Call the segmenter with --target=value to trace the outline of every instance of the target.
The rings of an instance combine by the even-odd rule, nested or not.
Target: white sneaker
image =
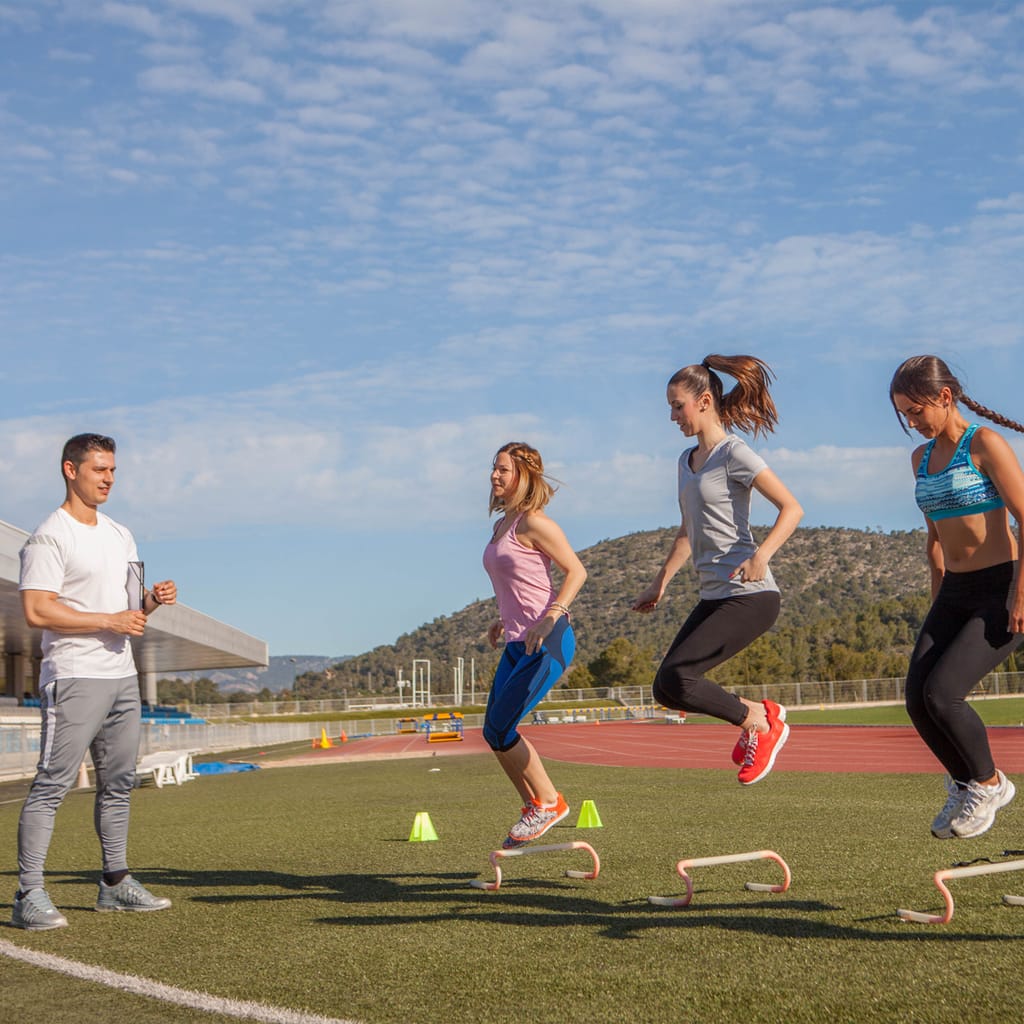
[[[68,921],[55,907],[44,889],[38,888],[21,895],[16,894],[13,904],[11,926],[28,930],[46,930],[67,927]]]
[[[946,774],[945,785],[948,796],[945,804],[933,821],[931,827],[931,834],[938,839],[953,839],[955,835],[951,827],[952,820],[960,814],[967,792],[967,784],[956,781]]]
[[[998,783],[994,786],[986,786],[973,781],[968,783],[965,796],[959,813],[951,820],[951,829],[956,836],[962,838],[971,838],[982,834],[990,829],[994,822],[997,811],[1008,804],[1014,799],[1016,792],[1015,786],[1001,771],[997,770]]]
[[[169,898],[155,896],[139,882],[129,874],[124,877],[121,882],[114,886],[108,886],[101,878],[95,909],[100,912],[119,911],[155,911],[169,908],[172,902]]]

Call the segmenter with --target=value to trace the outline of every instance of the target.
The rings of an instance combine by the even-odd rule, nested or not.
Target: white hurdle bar
[[[931,924],[945,924],[950,922],[954,913],[954,900],[945,882],[952,879],[1020,870],[1024,870],[1024,859],[1003,863],[972,865],[939,870],[934,875],[934,883],[942,895],[945,903],[945,913],[938,915],[903,909],[896,910],[898,916],[902,921]],[[1008,905],[1024,906],[1024,896],[1003,895],[1003,902]]]
[[[694,891],[693,880],[687,872],[688,868],[700,867],[745,862],[764,859],[771,860],[780,866],[784,874],[784,881],[780,884],[746,882],[744,887],[750,891],[780,893],[788,890],[792,878],[790,868],[779,854],[769,849],[751,852],[680,860],[676,866],[676,870],[685,883],[687,891],[684,897],[671,897],[651,896],[647,898],[651,904],[679,908],[688,906],[693,898]]]
[[[588,843],[577,841],[566,843],[524,847],[508,850],[501,849],[492,851],[488,857],[496,875],[494,883],[476,879],[469,881],[473,887],[493,892],[499,888],[502,880],[502,873],[498,862],[503,859],[531,854],[583,850],[590,854],[593,862],[592,871],[565,870],[565,877],[593,880],[597,878],[600,870],[600,861],[597,853]]]

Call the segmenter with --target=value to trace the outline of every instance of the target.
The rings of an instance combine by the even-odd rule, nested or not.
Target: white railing
[[[754,686],[732,686],[727,688],[741,697],[758,700],[770,698],[790,707],[860,703],[903,702],[903,677],[888,678],[767,683]],[[403,710],[411,717],[423,713],[425,707],[411,705],[408,700],[381,695],[304,701],[296,700],[269,702],[239,702],[182,706],[197,717],[209,720],[228,718],[323,714],[367,710]],[[557,689],[550,692],[545,703],[575,703],[587,705],[599,700],[612,700],[625,707],[643,707],[653,703],[649,687],[597,687],[572,690]],[[1024,673],[992,673],[974,690],[974,695],[1002,696],[1024,693]],[[431,699],[430,708],[457,708],[452,694],[437,694]],[[478,705],[486,702],[486,691],[478,694]]]

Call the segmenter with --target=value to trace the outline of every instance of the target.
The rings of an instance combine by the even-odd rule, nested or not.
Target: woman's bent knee
[[[686,705],[688,691],[693,681],[687,678],[672,675],[666,680],[666,674],[659,670],[652,687],[652,694],[656,701],[666,707],[681,710],[689,710]]]

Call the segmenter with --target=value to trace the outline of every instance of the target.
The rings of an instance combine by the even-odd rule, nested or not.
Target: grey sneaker
[[[158,897],[149,892],[144,886],[129,874],[121,882],[114,886],[109,886],[101,880],[95,909],[102,912],[113,911],[156,911],[171,907],[171,900],[165,897]]]
[[[997,811],[1008,804],[1014,799],[1016,791],[1015,786],[1001,771],[997,770],[998,783],[994,786],[986,786],[973,781],[968,783],[965,796],[959,813],[951,820],[951,829],[958,838],[971,838],[983,834],[993,825]]]
[[[947,839],[954,838],[955,834],[951,827],[951,821],[961,813],[962,806],[967,794],[967,784],[955,780],[947,774],[945,780],[945,786],[948,796],[944,806],[932,822],[931,829],[932,835],[939,839]]]
[[[542,836],[552,827],[567,816],[570,809],[560,792],[554,807],[544,807],[534,802],[524,808],[520,819],[510,830],[502,845],[504,849],[515,849]]]
[[[49,930],[68,926],[68,921],[56,908],[45,890],[41,888],[31,890],[20,897],[16,892],[10,924],[14,927],[30,930]]]

